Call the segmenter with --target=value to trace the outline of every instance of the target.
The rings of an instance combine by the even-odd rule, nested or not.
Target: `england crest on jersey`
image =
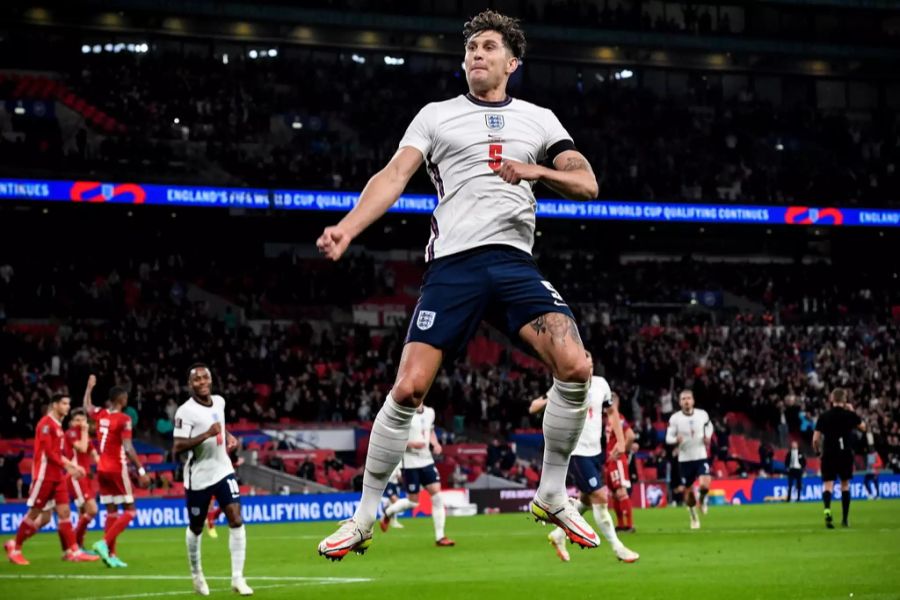
[[[436,314],[434,311],[430,311],[420,310],[416,321],[416,325],[420,330],[424,331],[430,329],[433,325],[435,320]]]
[[[485,117],[486,124],[489,129],[496,130],[502,129],[505,126],[504,117],[502,114],[486,114]]]

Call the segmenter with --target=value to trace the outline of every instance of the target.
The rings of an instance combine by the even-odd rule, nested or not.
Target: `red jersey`
[[[54,482],[63,481],[66,475],[65,469],[63,465],[63,453],[65,449],[65,438],[61,423],[57,421],[50,415],[46,415],[40,419],[37,425],[34,443],[34,458],[32,474],[32,482]]]
[[[99,409],[94,412],[94,417],[97,422],[96,430],[100,456],[98,464],[98,472],[115,473],[121,473],[127,466],[127,460],[123,444],[124,439],[132,439],[132,424],[129,416],[120,412],[112,412],[106,409]]]
[[[607,459],[611,459],[612,453],[615,449],[617,441],[615,434],[607,418],[606,425],[606,436],[607,442],[606,451]],[[625,418],[620,416],[622,426],[623,434],[630,429],[630,425]]]
[[[82,434],[82,430],[71,427],[65,432],[66,446],[66,457],[75,462],[80,466],[85,469],[86,474],[90,475],[92,459],[90,441],[87,452],[80,452],[75,448],[75,444],[80,441]]]

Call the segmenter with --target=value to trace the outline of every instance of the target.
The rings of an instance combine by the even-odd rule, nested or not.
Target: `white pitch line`
[[[136,598],[144,598],[168,596],[187,595],[193,595],[197,593],[193,590],[178,590],[180,591],[159,592],[155,592],[135,594],[115,595],[105,596],[94,596],[75,599],[73,600],[106,600]],[[296,584],[278,584],[258,586],[253,587],[254,591],[261,589],[282,588],[305,584],[300,583]],[[230,588],[212,588],[209,592],[225,592],[230,591]]]
[[[157,575],[94,575],[60,574],[0,574],[0,579],[64,579],[87,580],[154,580],[191,581],[191,576]],[[358,583],[371,582],[371,578],[309,577],[299,576],[252,576],[247,579],[253,581],[279,581],[297,583],[323,584]],[[206,580],[230,580],[230,576],[207,576]]]

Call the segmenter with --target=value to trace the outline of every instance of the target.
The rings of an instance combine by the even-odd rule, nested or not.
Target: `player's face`
[[[211,382],[212,384],[211,374],[209,370],[205,368],[198,368],[191,371],[189,382],[194,395],[201,398],[209,397],[211,393]]]
[[[71,428],[80,431],[85,427],[87,423],[86,418],[82,415],[78,415],[73,417],[70,424]]]
[[[63,417],[67,416],[70,410],[71,406],[70,398],[66,397],[61,398],[55,405],[55,409],[59,417]]]
[[[502,36],[498,31],[483,31],[472,36],[466,44],[465,63],[465,69],[468,83],[471,90],[475,92],[481,92],[499,87],[512,73],[518,67],[518,61],[504,44]]]
[[[682,393],[679,398],[679,402],[682,409],[685,413],[692,413],[694,406],[694,396],[690,393]]]

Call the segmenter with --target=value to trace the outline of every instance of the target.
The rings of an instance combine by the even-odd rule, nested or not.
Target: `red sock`
[[[110,530],[115,524],[119,517],[119,513],[117,512],[113,513],[107,512],[104,527],[104,539],[105,541]],[[114,547],[114,540],[111,546],[107,541],[107,546],[112,553]]]
[[[127,510],[118,517],[105,533],[104,538],[110,550],[110,554],[114,553],[115,543],[116,539],[127,527],[136,514],[134,510]]]
[[[38,531],[37,524],[26,517],[23,519],[18,528],[15,540],[15,545],[16,549],[21,550],[22,546],[26,540],[33,536]]]
[[[215,521],[221,513],[221,508],[213,508],[208,511],[207,520],[208,524],[211,528],[214,525]]]
[[[72,524],[69,520],[61,520],[59,524],[58,531],[61,542],[66,550],[72,550],[77,549],[76,540]]]
[[[624,519],[624,526],[627,528],[633,528],[633,512],[632,505],[630,497],[626,497],[626,498],[619,501],[623,515]]]
[[[622,504],[618,498],[614,497],[612,500],[614,509],[616,515],[617,527],[625,527],[625,521],[623,513]]]
[[[93,519],[85,514],[82,514],[79,519],[78,523],[75,530],[76,542],[80,548],[84,546],[84,540],[87,529]]]

